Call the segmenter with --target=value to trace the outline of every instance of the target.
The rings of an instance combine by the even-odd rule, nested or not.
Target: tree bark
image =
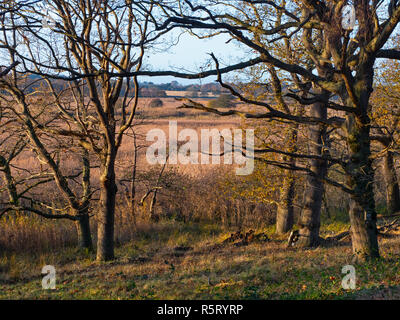
[[[115,159],[114,152],[109,157],[106,165],[102,165],[102,171],[103,173],[100,179],[100,184],[101,188],[100,193],[100,206],[98,214],[98,219],[97,259],[99,261],[108,261],[114,259],[114,224],[115,206],[116,194],[115,173],[114,169]]]
[[[288,171],[285,177],[282,187],[280,191],[280,201],[277,208],[276,233],[281,234],[286,233],[292,229],[294,222],[294,212],[293,201],[295,193],[295,184],[293,172]]]
[[[365,116],[358,118],[348,115],[347,120],[348,142],[350,154],[350,160],[347,166],[346,171],[348,175],[348,184],[352,191],[349,213],[350,217],[353,252],[356,260],[360,261],[364,261],[371,258],[379,258],[379,253],[376,222],[377,220],[373,187],[374,183],[374,171],[372,167],[370,131],[369,118]]]
[[[78,244],[79,248],[86,249],[90,251],[93,251],[93,246],[91,233],[90,226],[90,221],[87,212],[85,213],[80,213],[80,218],[76,223],[78,235]]]
[[[132,134],[134,134],[133,139],[134,137],[134,152],[133,159],[132,176],[130,197],[131,213],[131,218],[133,219],[133,223],[136,227],[136,207],[135,209],[136,201],[136,181],[137,163],[138,153],[137,138],[135,133]]]
[[[314,159],[310,161],[310,169],[312,173],[308,174],[306,178],[306,186],[303,209],[301,213],[300,222],[299,239],[296,245],[303,247],[314,247],[319,245],[320,241],[319,233],[320,227],[320,220],[322,201],[324,190],[324,184],[323,180],[327,173],[327,160],[316,160]],[[310,154],[317,155],[324,155],[323,145],[326,144],[327,136],[326,127],[321,125],[310,126],[308,134]],[[323,103],[314,103],[311,108],[311,115],[325,120],[327,116],[327,109]]]
[[[80,248],[86,249],[93,252],[93,245],[90,226],[89,208],[92,194],[91,189],[90,176],[91,178],[90,158],[89,153],[86,149],[82,148],[82,196],[79,209],[78,208],[77,213],[80,218],[76,223],[78,232],[78,244]]]
[[[394,164],[393,154],[391,151],[387,151],[383,159],[383,173],[386,185],[386,198],[387,208],[388,214],[392,214],[396,212],[400,211],[400,195],[399,186],[397,178],[397,175]]]
[[[0,154],[0,169],[3,173],[3,179],[7,189],[9,197],[9,200],[12,205],[18,205],[19,200],[18,198],[18,194],[14,181],[11,171],[9,162],[2,156]]]
[[[293,226],[294,222],[294,209],[295,185],[295,176],[294,171],[287,170],[280,192],[280,201],[278,205],[277,211],[276,226],[276,232],[279,234],[283,234],[291,230]],[[292,153],[296,153],[298,149],[297,147],[298,137],[298,125],[289,128],[288,140],[284,143],[288,146],[287,151]],[[292,157],[286,157],[282,157],[284,162],[288,162],[292,168],[296,166],[296,160]]]
[[[303,247],[314,247],[319,245],[320,241],[319,233],[320,229],[320,219],[322,203],[322,198],[324,190],[324,184],[321,179],[326,175],[326,162],[320,161],[311,161],[313,162],[310,169],[316,175],[308,175],[303,209],[301,215],[299,224],[301,228],[299,231],[299,239],[296,245]]]
[[[156,222],[160,221],[159,220],[159,216],[155,214],[155,208],[157,200],[157,190],[159,189],[155,189],[153,192],[152,198],[150,204],[149,213],[150,211],[150,220]]]

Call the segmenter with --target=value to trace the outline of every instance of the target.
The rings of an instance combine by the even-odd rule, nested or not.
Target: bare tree
[[[113,80],[109,74],[114,72],[123,74],[133,69],[140,70],[148,34],[147,27],[149,16],[138,16],[131,2],[111,1],[93,3],[85,1],[49,1],[50,9],[56,22],[52,32],[57,35],[65,50],[65,68],[60,65],[60,57],[55,52],[54,45],[38,35],[37,40],[49,50],[50,54],[54,54],[55,65],[46,65],[31,51],[22,61],[32,61],[35,66],[35,73],[40,74],[47,72],[46,67],[55,69],[59,72],[66,71],[73,80],[82,79],[87,87],[87,93],[96,115],[98,123],[98,130],[91,130],[84,124],[85,134],[82,138],[83,146],[98,156],[100,163],[100,191],[99,210],[96,216],[98,223],[97,260],[109,260],[114,258],[114,224],[115,202],[117,190],[115,178],[115,160],[125,132],[132,125],[138,100],[138,86],[137,77],[133,77],[133,90],[131,90],[132,80],[127,78],[125,94],[119,110],[117,105],[124,86],[124,78],[120,76]],[[33,35],[36,29],[28,27],[27,31]],[[133,95],[133,100],[128,98],[129,94]],[[35,11],[38,16],[42,12]],[[117,117],[118,112],[121,116]]]
[[[26,122],[20,123],[15,122],[15,115],[18,111],[17,104],[7,98],[14,100],[12,93],[7,97],[2,95],[2,102],[6,101],[7,107],[2,110],[2,117],[0,117],[0,133],[2,137],[2,151],[0,155],[0,170],[3,174],[5,188],[0,190],[8,193],[9,201],[2,204],[0,216],[13,211],[33,213],[45,218],[54,219],[64,219],[76,221],[79,241],[79,246],[91,250],[92,244],[89,222],[89,204],[91,195],[90,180],[90,167],[87,153],[82,154],[82,171],[72,175],[64,175],[60,178],[65,181],[74,180],[82,174],[82,198],[71,191],[75,198],[70,200],[71,214],[62,212],[68,209],[62,205],[57,208],[55,204],[61,201],[52,201],[36,194],[46,184],[52,183],[58,178],[54,176],[57,169],[60,173],[60,162],[54,162],[52,167],[48,160],[60,153],[59,148],[53,148],[50,152],[48,146],[41,145],[40,150],[50,158],[41,158],[39,152],[32,155],[37,156],[40,163],[46,163],[49,169],[42,168],[35,173],[35,168],[26,169],[15,166],[15,161],[20,158],[31,154],[31,145],[26,133]],[[19,92],[19,87],[12,86],[9,81],[0,80],[0,87],[8,92],[14,91]],[[37,151],[42,140],[40,130],[32,130],[31,135],[38,143],[33,145],[33,150]],[[8,113],[13,113],[12,117],[6,118]],[[60,188],[61,193],[69,187]],[[32,116],[36,120],[39,124],[40,119]],[[7,108],[10,112],[3,110]]]
[[[62,122],[57,114],[51,114],[52,104],[55,108],[56,103],[50,101],[45,104],[40,102],[44,94],[38,91],[29,92],[36,98],[29,98],[25,93],[26,88],[23,80],[14,78],[19,76],[17,71],[14,76],[7,79],[0,79],[0,88],[6,92],[1,99],[6,106],[2,110],[7,119],[1,127],[1,134],[4,139],[2,143],[4,152],[11,148],[7,156],[0,155],[0,161],[10,200],[3,208],[2,215],[10,210],[31,212],[46,218],[57,219],[65,219],[76,221],[79,239],[79,246],[91,250],[92,242],[89,221],[89,209],[92,190],[90,183],[90,163],[88,151],[78,146],[81,151],[81,170],[76,173],[63,172],[64,163],[69,159],[63,161],[62,150],[68,150],[76,154],[71,139],[65,140],[69,130],[60,129],[59,122]],[[68,204],[57,207],[47,199],[40,199],[32,193],[45,184],[43,183],[55,182]],[[30,154],[32,149],[40,164],[46,167],[35,173],[33,168],[27,171],[29,175],[16,174],[23,169],[15,167],[12,162],[20,156]],[[81,195],[72,189],[71,184],[81,184]],[[77,183],[76,179],[81,175],[81,181]],[[49,138],[48,133],[53,133],[53,138]],[[62,211],[71,211],[71,214],[66,213]],[[58,142],[61,136],[64,139]],[[60,203],[60,199],[54,203]],[[57,211],[60,214],[52,214]]]
[[[117,153],[127,129],[132,126],[138,102],[138,76],[144,75],[161,76],[182,74],[170,71],[154,71],[142,70],[145,50],[171,29],[155,32],[154,24],[156,17],[152,14],[154,3],[141,3],[121,0],[94,2],[79,0],[64,1],[53,0],[27,3],[17,11],[11,10],[7,18],[13,17],[4,28],[3,48],[11,59],[21,63],[20,74],[26,74],[44,79],[51,90],[51,78],[70,82],[75,96],[82,96],[79,87],[86,87],[83,97],[87,96],[89,104],[94,113],[86,116],[82,107],[85,101],[79,101],[76,107],[76,115],[69,114],[64,106],[53,93],[54,102],[66,123],[71,127],[67,130],[51,130],[43,123],[37,128],[37,124],[32,119],[32,113],[23,93],[15,84],[4,83],[22,109],[21,113],[30,139],[41,158],[51,168],[57,184],[68,201],[75,202],[75,197],[60,169],[36,134],[38,128],[49,134],[67,136],[79,141],[80,146],[97,156],[100,163],[100,191],[99,210],[96,216],[98,224],[97,260],[109,260],[114,258],[114,223],[115,203],[117,190],[115,172],[115,164]],[[238,66],[255,64],[258,60],[252,60]],[[70,203],[70,207],[78,207],[78,203]],[[208,72],[200,75],[205,77]]]
[[[154,17],[151,13],[155,5],[128,1],[109,1],[92,3],[87,1],[47,1],[47,7],[51,20],[50,29],[46,31],[39,24],[46,15],[37,8],[31,8],[31,13],[23,14],[23,19],[30,22],[21,26],[19,30],[25,35],[29,34],[29,38],[15,54],[23,64],[26,71],[39,76],[63,80],[74,83],[74,90],[83,84],[86,89],[85,93],[95,116],[95,128],[88,123],[81,123],[83,132],[79,132],[82,146],[97,155],[100,163],[100,191],[99,210],[96,216],[98,224],[97,260],[109,260],[114,258],[114,222],[115,202],[117,190],[115,172],[116,157],[126,131],[132,126],[138,102],[139,90],[138,75],[171,75],[171,72],[142,71],[145,51],[168,30],[156,32],[150,27]],[[80,119],[70,117],[69,122],[74,123]],[[67,134],[77,136],[75,131]],[[40,53],[35,52],[40,45]]]

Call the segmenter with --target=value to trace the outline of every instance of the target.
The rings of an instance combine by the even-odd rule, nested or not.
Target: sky
[[[186,33],[181,35],[180,39],[177,45],[165,51],[151,53],[146,60],[148,68],[152,70],[169,70],[180,71],[188,73],[195,73],[200,71],[202,67],[206,66],[211,62],[209,53],[213,52],[220,62],[221,67],[233,63],[241,62],[245,55],[243,51],[239,50],[238,46],[232,43],[225,43],[228,39],[227,35],[217,36],[209,39],[201,40]],[[199,80],[190,80],[171,77],[140,77],[141,82],[167,83],[173,81],[177,81],[182,84],[201,83],[208,83],[216,80],[216,76],[211,76],[207,78]],[[212,68],[216,67],[212,61]]]

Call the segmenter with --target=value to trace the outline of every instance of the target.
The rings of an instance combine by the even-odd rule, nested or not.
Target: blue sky
[[[186,72],[199,72],[202,67],[206,67],[211,62],[208,53],[213,52],[219,60],[222,67],[231,63],[236,63],[241,61],[245,55],[243,51],[239,50],[238,46],[231,43],[225,43],[229,39],[225,34],[208,39],[201,40],[186,33],[181,35],[178,44],[166,51],[151,53],[147,59],[147,63],[151,70],[170,70]],[[206,83],[216,81],[216,76],[211,76],[201,80],[189,80],[170,77],[141,77],[139,81],[150,81],[156,83],[163,83],[170,82],[175,80],[183,84],[194,83]],[[216,67],[212,62],[212,68]],[[204,70],[211,69],[209,67]]]

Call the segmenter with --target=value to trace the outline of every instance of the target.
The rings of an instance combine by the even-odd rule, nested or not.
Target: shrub
[[[226,108],[234,106],[234,103],[235,97],[229,94],[221,94],[219,97],[210,101],[209,100],[208,106],[212,108]]]
[[[162,107],[163,105],[163,101],[160,99],[154,99],[150,101],[149,107],[153,108]]]

